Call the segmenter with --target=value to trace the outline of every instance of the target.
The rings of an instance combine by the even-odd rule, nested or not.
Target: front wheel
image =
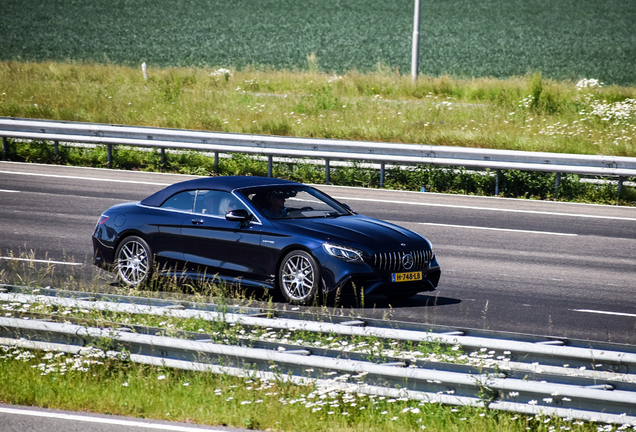
[[[130,236],[123,240],[117,249],[116,254],[116,271],[121,282],[131,287],[136,287],[142,285],[148,281],[152,272],[153,258],[151,249],[145,240],[137,236]]]
[[[315,300],[321,281],[320,269],[315,259],[309,253],[299,250],[288,253],[282,261],[278,271],[278,282],[280,290],[289,303],[299,305],[309,305]]]

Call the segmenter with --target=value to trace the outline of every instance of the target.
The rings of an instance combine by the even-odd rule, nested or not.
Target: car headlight
[[[328,243],[324,243],[323,247],[328,254],[334,257],[342,260],[347,262],[356,263],[363,263],[363,252],[360,250],[348,247],[336,245]]]

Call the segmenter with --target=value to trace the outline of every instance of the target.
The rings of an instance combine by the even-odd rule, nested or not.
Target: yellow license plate
[[[404,282],[422,280],[422,272],[420,271],[418,272],[398,273],[394,273],[391,275],[392,279],[392,282]]]

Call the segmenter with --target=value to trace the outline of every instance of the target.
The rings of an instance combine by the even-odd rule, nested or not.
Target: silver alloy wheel
[[[310,303],[316,292],[316,285],[318,277],[316,266],[311,258],[307,253],[300,251],[296,251],[287,256],[281,266],[280,277],[280,285],[284,295],[293,303],[302,304]]]
[[[151,260],[149,248],[143,239],[136,237],[130,237],[123,242],[119,247],[117,253],[117,268],[120,279],[126,284],[132,286],[136,286],[145,282],[149,274],[151,264]]]

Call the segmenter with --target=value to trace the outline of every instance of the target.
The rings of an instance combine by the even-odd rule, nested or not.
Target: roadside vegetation
[[[630,428],[591,423],[542,415],[521,415],[478,407],[451,406],[403,397],[366,394],[343,390],[342,383],[364,383],[366,375],[339,375],[335,372],[325,374],[319,382],[304,385],[292,384],[284,379],[285,371],[273,369],[275,376],[267,378],[248,371],[243,377],[181,370],[134,363],[124,350],[115,355],[115,344],[107,339],[100,339],[76,353],[31,350],[5,344],[0,346],[0,401],[6,403],[213,425],[224,425],[271,431],[473,431],[561,431],[626,430]],[[422,342],[396,341],[373,337],[353,337],[227,324],[222,318],[210,321],[200,319],[100,311],[76,306],[52,306],[35,300],[26,302],[0,302],[0,313],[7,318],[44,319],[102,328],[153,326],[167,336],[211,339],[214,343],[250,346],[259,342],[287,344],[315,349],[326,348],[361,354],[366,360],[377,363],[396,360],[458,363],[492,368],[505,361],[484,349],[469,354],[458,345],[448,345],[433,341]],[[28,261],[0,261],[0,283],[24,282],[39,287],[59,276],[57,266],[46,266]],[[197,300],[217,303],[221,310],[232,305],[258,305],[246,292],[228,290],[215,284],[201,286]],[[110,286],[121,294],[152,297],[182,298],[189,288],[166,281],[159,292],[152,289],[136,291]],[[65,287],[87,294],[104,288],[102,281],[90,286],[76,281]],[[343,313],[342,309],[322,307],[323,313]],[[62,270],[68,280],[78,270]],[[484,393],[485,406],[491,400]]]
[[[28,2],[4,1],[0,22],[0,59],[26,61],[90,61],[140,67],[144,61],[151,67],[221,67],[243,69],[248,66],[344,73],[354,69],[367,74],[379,66],[408,74],[410,70],[414,1],[354,0],[291,0],[231,1],[189,0],[178,5],[166,0],[142,0],[112,4],[85,0],[59,2],[32,0]],[[636,86],[636,56],[633,36],[636,32],[636,11],[632,0],[581,1],[521,0],[448,0],[443,2],[421,2],[420,51],[419,72],[428,76],[495,77],[500,79],[540,70],[546,77],[557,79],[597,78],[607,83]]]
[[[549,1],[452,2],[423,4],[422,15],[430,18],[421,33],[420,77],[415,84],[407,76],[413,13],[400,2],[354,0],[230,2],[193,0],[177,7],[171,2],[141,0],[117,5],[84,0],[69,3],[38,0],[29,2],[5,2],[0,21],[0,116],[259,134],[534,151],[636,157],[636,84],[633,53],[634,9],[631,0],[583,1],[571,7]],[[183,371],[134,364],[124,356],[107,357],[105,344],[76,355],[0,346],[0,402],[275,431],[607,431],[631,429],[576,421],[341,392],[330,386],[299,386],[281,382]],[[636,206],[635,188],[625,186],[618,197],[616,182],[591,183],[577,175],[564,175],[555,192],[555,174],[509,171],[477,173],[448,167],[419,166],[402,169],[387,167],[384,188],[493,196],[498,178],[500,196]],[[186,330],[205,333],[221,344],[246,338],[371,349],[371,358],[418,353],[442,361],[471,361],[470,354],[449,346],[374,345],[379,341],[344,339],[230,327],[221,323],[179,320],[4,303],[2,316],[44,316],[128,325],[137,324],[159,326],[168,333]],[[167,152],[164,162],[159,152],[116,147],[113,168],[201,175],[267,175],[267,162],[240,154],[221,159],[217,168],[211,155],[192,152]],[[0,283],[83,291],[124,290],[99,275],[89,282],[79,268],[37,265],[20,259],[35,256],[23,250],[11,260],[0,260]],[[83,148],[61,145],[57,154],[50,143],[7,140],[7,160],[96,167],[107,167],[106,147]],[[332,166],[331,183],[379,188],[380,173],[360,163],[349,166]],[[305,160],[274,164],[274,176],[311,183],[324,183],[324,169]],[[251,293],[211,284],[198,294],[222,305],[254,302]],[[161,294],[178,297],[193,292],[188,286],[163,285]],[[151,297],[160,293],[152,290],[124,293]],[[487,353],[476,353],[477,361],[488,360]]]
[[[116,358],[110,358],[100,349],[87,350],[82,354],[71,354],[32,351],[0,345],[0,401],[7,403],[167,420],[210,425],[226,425],[251,429],[279,431],[475,431],[612,431],[629,429],[602,426],[580,421],[571,421],[541,415],[529,416],[478,408],[448,406],[411,400],[346,392],[330,386],[298,386],[275,380],[262,380],[252,377],[237,377],[140,365]]]
[[[606,86],[594,79],[559,82],[543,78],[540,73],[504,80],[421,77],[414,85],[410,79],[390,70],[334,75],[312,71],[298,72],[248,69],[172,68],[146,70],[147,81],[141,70],[111,65],[60,63],[0,62],[0,116],[22,117],[244,133],[506,149],[636,157],[636,87]],[[559,190],[555,190],[555,173],[538,173],[515,171],[473,172],[462,169],[418,165],[410,168],[387,167],[384,188],[493,196],[499,176],[499,196],[611,204],[635,205],[636,195],[632,187],[624,187],[618,197],[616,182],[591,183],[577,175],[562,175]],[[114,168],[206,175],[267,175],[267,162],[239,154],[220,160],[217,168],[209,155],[192,152],[168,152],[163,164],[159,151],[145,151],[118,146],[114,153]],[[8,141],[9,160],[100,167],[107,166],[106,148],[102,146],[85,149],[62,146],[56,155],[51,144]],[[347,167],[332,167],[332,184],[379,187],[380,171],[354,163]],[[325,182],[324,168],[299,159],[296,163],[275,163],[274,176],[318,184]]]

